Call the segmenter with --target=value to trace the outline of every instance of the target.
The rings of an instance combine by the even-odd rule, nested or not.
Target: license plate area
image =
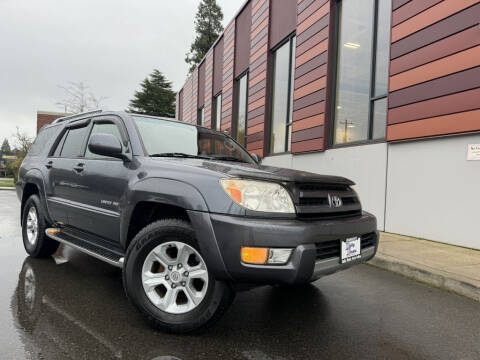
[[[347,263],[354,260],[361,258],[361,238],[357,236],[356,237],[352,237],[342,240],[341,241],[341,255],[340,260],[341,264]]]

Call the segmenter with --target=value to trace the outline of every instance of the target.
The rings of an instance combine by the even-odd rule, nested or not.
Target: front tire
[[[196,243],[194,231],[187,222],[174,219],[163,219],[155,222],[147,226],[138,233],[132,241],[128,248],[123,269],[123,282],[128,297],[138,309],[142,312],[153,327],[160,330],[173,333],[185,333],[203,330],[214,324],[224,313],[233,301],[234,292],[227,283],[216,280],[209,271]]]
[[[22,218],[22,234],[24,247],[29,255],[35,258],[41,258],[51,256],[57,249],[60,243],[46,236],[45,231],[47,227],[40,200],[37,195],[32,195],[26,202],[24,208]]]

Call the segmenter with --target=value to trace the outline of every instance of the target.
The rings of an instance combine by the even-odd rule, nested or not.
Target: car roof
[[[52,123],[43,127],[42,129],[49,127],[56,126],[62,124],[69,124],[73,122],[94,116],[115,115],[119,116],[123,118],[130,116],[138,116],[161,120],[166,121],[174,122],[178,122],[187,126],[191,126],[208,130],[214,130],[200,125],[183,122],[177,119],[164,117],[133,113],[130,113],[122,111],[106,111],[98,109],[96,110],[80,113],[59,118]]]

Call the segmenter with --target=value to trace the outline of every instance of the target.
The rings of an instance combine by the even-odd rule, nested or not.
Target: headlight
[[[250,210],[265,212],[282,213],[295,213],[295,209],[293,203],[289,194],[285,188],[278,184],[269,182],[249,180],[229,179],[221,179],[220,183],[227,194],[238,204]]]

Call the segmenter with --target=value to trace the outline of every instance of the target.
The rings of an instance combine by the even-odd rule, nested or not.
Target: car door
[[[61,138],[56,147],[54,153],[49,156],[45,165],[48,170],[46,192],[49,211],[54,221],[70,225],[72,225],[72,217],[70,216],[73,208],[80,206],[84,195],[81,180],[84,162],[82,153],[84,148],[88,132],[89,120],[81,120],[66,127]]]
[[[88,140],[84,158],[84,168],[81,181],[84,207],[76,214],[79,222],[77,226],[114,244],[119,246],[120,234],[120,218],[126,203],[126,194],[128,183],[128,175],[130,163],[119,159],[94,154],[88,150]],[[101,117],[92,120],[89,138],[94,134],[111,134],[118,138],[122,146],[122,151],[129,152],[128,140],[124,126],[120,119],[115,117]]]

